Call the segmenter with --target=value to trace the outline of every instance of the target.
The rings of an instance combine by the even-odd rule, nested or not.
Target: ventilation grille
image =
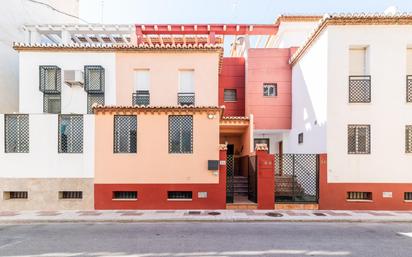
[[[372,200],[372,193],[370,192],[347,192],[347,200]]]
[[[137,199],[137,191],[114,191],[113,194],[113,199]]]
[[[187,199],[192,199],[192,192],[190,191],[168,191],[168,199],[184,199],[189,200]]]

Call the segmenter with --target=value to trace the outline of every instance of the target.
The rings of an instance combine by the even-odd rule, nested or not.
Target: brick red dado
[[[319,205],[319,209],[328,210],[326,209],[337,210],[412,210],[412,202],[404,202],[404,192],[412,192],[412,183],[327,183],[327,155],[323,153],[320,157],[320,180],[319,184],[320,190]],[[372,201],[348,201],[346,198],[349,191],[372,192]],[[387,198],[383,197],[383,192],[392,192],[392,198]]]

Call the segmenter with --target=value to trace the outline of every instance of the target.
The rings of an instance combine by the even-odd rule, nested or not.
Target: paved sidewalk
[[[0,223],[30,223],[53,222],[144,222],[153,221],[157,222],[166,221],[226,221],[239,222],[256,221],[319,222],[405,222],[412,222],[412,211],[340,211],[320,210],[316,211],[304,210],[222,210],[192,210],[148,210],[150,211],[136,210],[131,211],[123,210],[112,211],[23,211],[19,212],[15,211],[4,211],[0,212]]]

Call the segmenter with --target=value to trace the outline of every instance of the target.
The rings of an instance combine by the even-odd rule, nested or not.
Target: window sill
[[[26,199],[12,198],[6,198],[8,199],[4,199],[2,200],[6,200],[9,201],[7,200],[18,201],[26,201],[30,200],[26,198]]]
[[[192,199],[167,199],[167,201],[181,201],[185,202],[192,201]]]
[[[412,203],[412,200],[404,200],[405,203]]]
[[[81,201],[84,199],[80,198],[70,198],[72,199],[68,198],[67,199],[65,198],[59,198],[60,201]]]
[[[112,199],[112,201],[137,201],[137,199]]]
[[[272,95],[274,96],[264,96],[262,97],[269,98],[274,98],[278,96],[276,95]]]
[[[238,100],[228,101],[223,100],[225,101],[223,102],[233,103],[238,102]]]
[[[352,202],[357,203],[355,202],[371,203],[374,201],[372,200],[356,200],[346,199],[347,202]]]

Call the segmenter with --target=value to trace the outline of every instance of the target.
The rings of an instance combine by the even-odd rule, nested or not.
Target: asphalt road
[[[122,257],[143,256],[147,257],[156,256],[208,256],[337,256],[386,257],[405,256],[412,257],[412,237],[397,234],[401,232],[412,232],[412,224],[396,224],[390,223],[382,224],[360,223],[131,223],[97,224],[51,224],[17,225],[0,225],[0,256],[40,256],[44,257],[89,256],[111,256]]]

